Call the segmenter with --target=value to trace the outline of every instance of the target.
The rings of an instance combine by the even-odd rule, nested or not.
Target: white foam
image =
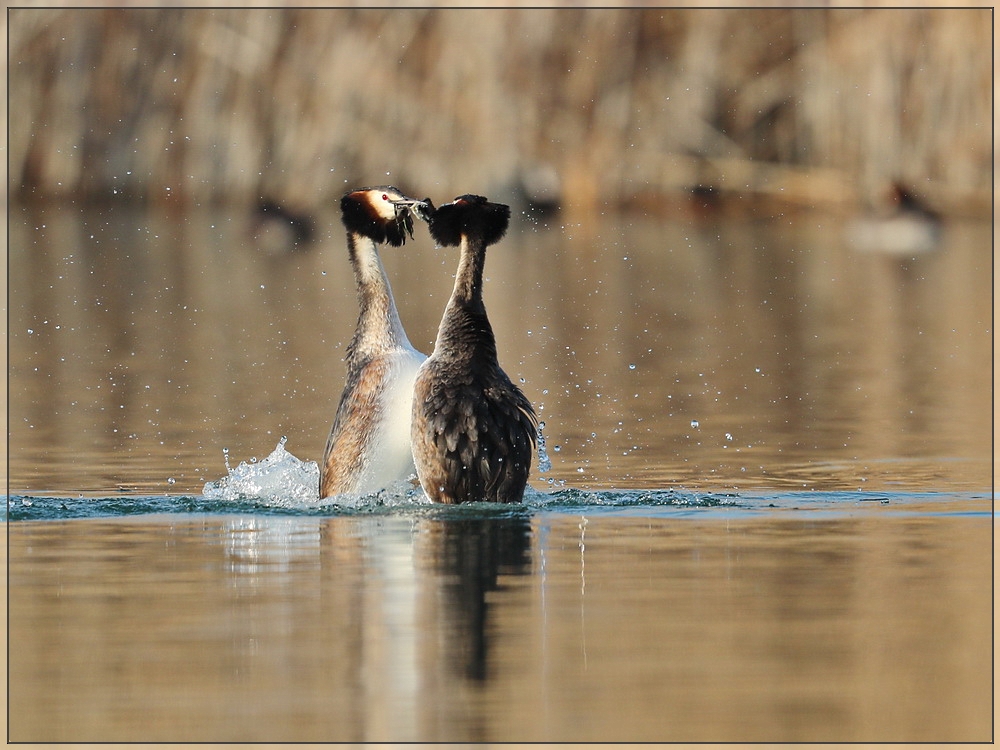
[[[216,481],[206,483],[202,494],[207,498],[229,502],[252,500],[287,507],[299,507],[319,504],[319,468],[317,462],[300,460],[284,448],[287,438],[282,437],[271,454],[261,461],[242,462],[233,469],[227,463],[228,475]]]
[[[430,502],[414,479],[396,481],[376,491],[354,495],[339,495],[326,498],[319,498],[319,468],[317,462],[300,460],[284,448],[287,438],[283,437],[269,456],[260,461],[252,459],[248,462],[242,462],[234,468],[229,465],[228,452],[224,451],[226,458],[227,475],[218,480],[206,483],[203,490],[204,498],[226,502],[256,502],[272,506],[298,509],[334,506],[353,509],[400,506]]]

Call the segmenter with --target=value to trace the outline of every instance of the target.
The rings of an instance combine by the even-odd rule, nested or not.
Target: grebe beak
[[[404,198],[391,201],[397,210],[397,214],[404,210],[417,217],[425,221],[429,220],[435,209],[433,204],[430,198],[421,199]]]

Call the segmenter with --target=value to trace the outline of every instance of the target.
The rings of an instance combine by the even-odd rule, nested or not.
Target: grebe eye
[[[388,195],[386,194],[382,194],[382,199],[386,201],[390,200],[389,199]]]

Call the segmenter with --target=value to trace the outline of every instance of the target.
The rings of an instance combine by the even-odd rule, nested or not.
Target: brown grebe
[[[460,246],[461,254],[453,292],[441,321],[433,353],[421,366],[414,385],[412,429],[412,448],[418,476],[425,493],[435,502],[454,503],[477,501],[508,503],[522,501],[536,443],[537,421],[531,404],[499,366],[494,335],[483,303],[482,286],[486,247],[499,241],[506,232],[510,214],[509,206],[487,202],[482,196],[464,195],[434,211],[429,220],[431,236],[441,246]]]
[[[327,443],[321,469],[320,496],[369,493],[384,487],[394,481],[410,477],[415,472],[410,444],[410,426],[413,380],[425,357],[411,345],[401,324],[388,281],[378,253],[378,244],[404,245],[407,233],[412,237],[412,214],[419,211],[423,203],[407,197],[394,187],[380,186],[350,191],[341,200],[342,220],[347,232],[347,245],[356,281],[360,310],[356,331],[346,350],[347,379]]]

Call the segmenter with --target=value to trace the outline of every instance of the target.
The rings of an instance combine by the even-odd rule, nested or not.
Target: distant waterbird
[[[295,209],[266,197],[261,197],[254,207],[251,225],[251,233],[258,248],[268,255],[280,256],[290,251],[300,251],[308,249],[315,239],[315,221],[310,213],[302,209]]]
[[[531,403],[498,365],[496,343],[483,300],[483,277],[486,249],[503,238],[509,224],[510,208],[475,195],[464,195],[434,210],[429,219],[430,233],[439,246],[459,246],[460,256],[453,292],[442,317],[433,352],[420,367],[413,389],[412,446],[418,478],[427,496],[433,501],[450,504],[476,501],[511,503],[522,501],[537,440],[537,420]]]
[[[379,253],[378,245],[403,246],[408,235],[412,238],[412,215],[428,216],[424,202],[406,196],[393,186],[378,186],[349,191],[341,200],[342,221],[347,231],[347,248],[354,273],[360,310],[355,333],[346,350],[346,381],[325,450],[321,469],[320,496],[370,493],[415,474],[415,468],[410,443],[410,426],[414,377],[426,357],[412,346],[403,328]]]
[[[857,250],[884,253],[902,258],[913,257],[935,250],[940,244],[943,224],[941,216],[926,204],[924,200],[902,184],[895,182],[890,185],[884,205],[877,214],[856,219],[848,224],[846,231],[846,240]]]

